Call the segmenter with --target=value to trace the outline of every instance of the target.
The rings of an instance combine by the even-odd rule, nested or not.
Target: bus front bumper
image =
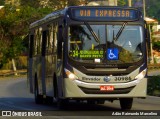
[[[70,80],[69,78],[65,78],[64,81],[65,85],[64,90],[64,98],[125,98],[138,97],[142,98],[146,97],[147,82],[147,78],[139,79],[126,83],[114,83],[110,84],[96,83],[89,83],[83,82],[79,80]],[[114,90],[110,91],[101,91],[100,88],[102,86],[113,86],[114,88]]]

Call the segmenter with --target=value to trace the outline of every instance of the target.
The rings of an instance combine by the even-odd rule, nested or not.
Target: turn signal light
[[[74,74],[69,71],[70,70],[65,69],[65,72],[69,79],[74,80],[79,78]]]

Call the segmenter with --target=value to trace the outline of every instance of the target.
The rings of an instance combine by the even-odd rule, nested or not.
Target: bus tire
[[[68,100],[67,99],[63,99],[59,98],[58,93],[58,87],[56,75],[54,75],[53,83],[54,89],[54,101],[56,101],[58,109],[66,109],[66,104],[67,106]]]
[[[34,90],[35,102],[36,104],[40,104],[43,103],[43,96],[39,95],[39,91],[38,84],[37,74],[35,74],[35,79],[34,86]]]
[[[56,75],[54,73],[53,80],[53,94],[54,92],[53,97],[54,100],[52,101],[57,101],[58,94],[57,81]]]
[[[68,101],[67,99],[60,99],[60,97],[57,101],[57,105],[58,109],[67,109],[67,105]]]
[[[120,98],[120,105],[122,110],[130,110],[132,108],[133,98]]]
[[[105,102],[105,100],[99,100],[98,99],[97,104],[104,104]]]
[[[96,104],[96,101],[94,100],[87,100],[87,104],[92,105]]]

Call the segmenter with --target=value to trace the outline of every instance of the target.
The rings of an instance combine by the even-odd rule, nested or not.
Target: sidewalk
[[[21,75],[26,75],[27,74],[27,70],[23,69],[25,70],[19,70],[15,71],[11,70],[0,70],[0,77],[4,77],[18,75],[18,76]]]
[[[160,77],[160,69],[156,69],[158,70],[149,70],[148,72],[148,76],[158,76],[159,75]]]

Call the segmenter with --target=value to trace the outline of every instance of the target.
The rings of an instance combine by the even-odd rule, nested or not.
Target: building
[[[158,25],[158,20],[149,18],[147,17],[145,17],[145,19],[148,25],[149,23],[152,29],[151,28],[152,31],[152,35],[153,33],[152,37],[154,40],[155,41],[160,41],[160,25]]]
[[[1,9],[5,6],[0,6],[0,10]]]
[[[156,63],[160,63],[160,52],[155,50],[153,50],[152,46],[152,44],[153,46],[152,41],[156,42],[154,41],[160,41],[160,30],[159,32],[160,25],[158,25],[158,20],[146,17],[145,18],[145,19],[149,27],[150,31],[150,36],[152,33],[152,36],[150,38],[151,42],[150,43],[150,54],[151,52],[150,56],[151,60],[150,61],[151,64]]]
[[[158,20],[147,17],[144,18],[148,25],[149,23],[152,27],[152,32],[154,32],[158,31]]]

